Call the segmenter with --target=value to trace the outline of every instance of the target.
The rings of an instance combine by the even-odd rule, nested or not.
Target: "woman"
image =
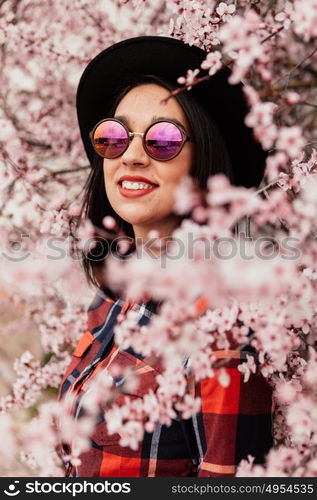
[[[190,68],[199,68],[206,55],[202,50],[165,37],[137,37],[111,46],[91,61],[83,73],[77,92],[77,112],[83,143],[92,168],[86,187],[83,212],[96,227],[103,227],[102,221],[107,214],[115,219],[118,227],[135,241],[146,241],[150,230],[158,230],[161,237],[169,237],[182,219],[173,213],[174,191],[184,175],[192,175],[200,189],[206,189],[208,176],[219,172],[226,174],[233,183],[249,187],[258,185],[263,174],[265,155],[260,146],[253,141],[251,132],[244,124],[246,109],[241,87],[227,84],[229,69],[223,69],[208,81],[169,99],[165,105],[161,102],[176,86],[174,82]],[[234,476],[238,462],[250,454],[255,456],[255,463],[261,463],[272,444],[271,425],[271,390],[262,375],[252,375],[247,383],[243,383],[237,367],[247,353],[242,352],[227,363],[232,383],[226,388],[221,387],[216,377],[202,380],[192,389],[202,400],[201,411],[189,420],[175,419],[170,427],[158,424],[152,433],[146,432],[137,450],[119,446],[120,434],[109,435],[103,418],[98,422],[91,437],[91,447],[80,456],[81,466],[66,464],[66,475],[122,477],[145,476]],[[113,364],[122,368],[143,366],[140,386],[129,396],[136,397],[146,394],[151,389],[155,391],[158,368],[147,364],[144,358],[132,350],[120,350],[113,344],[113,330],[117,317],[131,308],[139,312],[139,324],[146,324],[155,313],[157,305],[151,300],[137,305],[100,285],[100,271],[106,258],[106,250],[99,247],[94,255],[94,249],[84,258],[84,267],[88,280],[97,286],[97,294],[88,311],[88,329],[79,342],[61,386],[60,397],[70,393],[76,395],[75,413],[79,419],[88,384],[100,369],[110,371]],[[63,454],[68,455],[70,451],[66,446]],[[197,315],[201,311],[197,301]]]

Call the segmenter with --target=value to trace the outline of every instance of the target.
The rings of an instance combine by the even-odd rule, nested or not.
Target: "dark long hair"
[[[189,123],[191,136],[195,142],[195,159],[190,174],[196,181],[198,187],[206,191],[208,178],[217,173],[224,173],[233,183],[233,171],[227,150],[223,139],[217,127],[212,119],[199,103],[186,91],[174,96],[183,110]],[[104,231],[103,220],[105,216],[111,216],[116,222],[118,227],[132,242],[134,237],[132,225],[121,218],[112,208],[105,192],[103,169],[103,158],[96,154],[90,167],[92,167],[84,188],[82,209],[77,221],[76,230],[82,217],[89,218],[94,226]],[[101,272],[110,248],[111,253],[115,252],[118,257],[124,259],[134,250],[133,244],[128,252],[120,257],[117,246],[111,239],[96,237],[97,245],[86,254],[82,254],[81,260],[88,282],[102,289],[106,295],[116,300],[117,296],[114,292],[102,285]],[[128,79],[124,82],[107,114],[108,117],[114,116],[115,111],[120,101],[130,90],[139,85],[147,83],[155,83],[171,91],[177,87],[157,76],[149,75],[143,75]]]

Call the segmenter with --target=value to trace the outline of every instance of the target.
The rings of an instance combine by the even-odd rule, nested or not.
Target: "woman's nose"
[[[143,137],[139,135],[135,135],[130,142],[128,147],[121,157],[123,165],[131,166],[135,165],[142,166],[147,166],[150,162],[150,158],[144,149],[143,144]]]

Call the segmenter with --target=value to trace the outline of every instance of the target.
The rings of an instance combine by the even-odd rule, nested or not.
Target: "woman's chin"
[[[129,223],[135,228],[148,228],[148,230],[150,230],[155,227],[156,223],[156,219],[148,218],[150,219],[146,219],[128,218],[130,219],[126,221]]]
[[[131,213],[131,211],[127,212],[129,213],[119,213],[119,216],[128,223],[129,223],[134,226],[143,225],[147,225],[153,223],[156,219],[155,217],[151,216],[149,216],[145,217],[144,214],[136,213]]]

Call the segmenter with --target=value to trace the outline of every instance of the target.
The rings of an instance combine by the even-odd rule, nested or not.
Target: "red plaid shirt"
[[[237,352],[233,349],[214,351],[218,359],[231,358],[225,366],[230,376],[230,383],[228,387],[220,386],[217,375],[191,384],[191,393],[201,398],[201,410],[191,419],[184,420],[176,418],[169,427],[158,423],[153,433],[145,433],[143,440],[136,451],[119,445],[119,433],[108,435],[105,421],[101,418],[92,435],[90,448],[80,456],[81,464],[78,468],[65,463],[65,475],[75,477],[154,477],[158,476],[179,477],[186,476],[229,477],[235,475],[237,463],[250,454],[256,457],[254,463],[263,463],[265,455],[272,446],[272,390],[261,374],[251,374],[249,381],[244,384],[243,377],[237,367],[247,355],[257,356],[252,350]],[[152,302],[132,305],[120,299],[115,302],[107,298],[102,298],[97,294],[88,311],[88,329],[79,341],[60,387],[59,399],[70,391],[77,395],[74,415],[79,419],[81,414],[81,401],[87,389],[87,383],[99,369],[108,370],[113,363],[123,368],[134,367],[141,376],[139,385],[128,397],[138,398],[157,387],[156,376],[160,371],[160,367],[147,364],[144,358],[130,349],[120,351],[113,343],[113,330],[118,314],[132,307],[139,313],[139,324],[147,324],[156,310]],[[60,452],[62,456],[70,452],[69,446],[61,445]],[[119,404],[127,397],[127,392],[118,396],[115,403]],[[204,303],[197,301],[198,310]]]

